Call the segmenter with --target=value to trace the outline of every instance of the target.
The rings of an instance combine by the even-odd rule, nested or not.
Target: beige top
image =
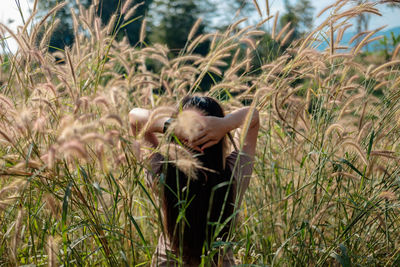
[[[226,167],[231,169],[235,181],[234,185],[234,199],[236,203],[236,209],[240,207],[244,194],[249,184],[253,166],[253,162],[251,157],[243,153],[238,153],[237,151],[233,151],[226,159]],[[171,266],[181,266],[190,267],[191,265],[183,263],[179,264],[178,261],[170,248],[171,246],[164,234],[160,235],[158,244],[152,260],[152,266],[160,266],[164,267]],[[228,249],[225,253],[218,266],[226,267],[235,265],[232,249]],[[151,166],[153,173],[157,173],[162,165],[163,155],[156,153],[151,160]],[[151,187],[153,182],[152,175],[148,174],[146,183]],[[217,267],[217,264],[213,265]]]

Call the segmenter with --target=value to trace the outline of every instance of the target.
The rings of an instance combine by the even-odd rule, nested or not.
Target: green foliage
[[[387,36],[385,36],[379,40],[379,44],[378,48],[379,50],[383,57],[384,55],[385,60],[389,60],[391,56],[391,52],[400,44],[400,33],[397,37],[393,32],[390,32],[391,36],[390,40]]]
[[[138,5],[135,12],[131,18],[137,18],[136,20],[126,25],[118,34],[117,39],[120,40],[123,36],[127,37],[131,45],[135,45],[139,41],[139,37],[142,23],[143,19],[146,17],[153,0],[134,0],[131,5],[132,6]],[[118,17],[121,16],[121,9],[126,1],[120,0],[101,0],[97,12],[97,16],[101,17],[103,24],[108,24],[110,19],[113,14],[117,14]],[[122,21],[115,26],[117,27],[121,25]],[[90,0],[88,1],[94,1]]]
[[[281,55],[284,51],[284,49],[278,42],[271,38],[271,34],[267,33],[265,35],[261,36],[262,37],[257,40],[258,42],[258,46],[257,44],[256,49],[253,53],[254,56],[253,61],[253,69],[255,70],[259,70],[262,65],[273,61]]]
[[[212,17],[211,25],[207,25],[207,29],[213,29],[224,30],[232,23],[240,19],[245,18],[252,18],[257,12],[254,4],[252,1],[244,0],[232,0],[226,1],[220,0],[215,2],[218,9],[216,9],[212,12],[208,12],[207,15],[208,17]]]
[[[292,34],[288,43],[290,43],[294,40],[300,38],[303,34],[311,29],[313,25],[314,8],[309,0],[298,0],[294,6],[287,0],[285,0],[285,6],[286,12],[281,16],[280,21],[280,27],[283,28],[287,23],[291,23],[289,29],[292,30],[293,28],[293,34]]]
[[[59,22],[56,26],[53,32],[49,41],[49,45],[50,51],[54,51],[58,49],[64,49],[65,46],[70,46],[74,43],[73,20],[72,22],[71,10],[77,11],[78,7],[76,3],[69,2],[53,16],[49,19],[53,22],[57,19],[59,19]],[[62,2],[59,0],[39,0],[38,5],[39,15],[43,16],[58,4]],[[88,6],[90,0],[81,1],[84,6]],[[40,32],[39,37],[44,34],[45,28],[43,28],[41,34]]]
[[[176,55],[181,49],[185,47],[189,33],[198,18],[205,14],[207,10],[202,8],[210,2],[207,1],[181,0],[155,0],[155,4],[154,9],[151,14],[152,16],[153,29],[150,38],[153,43],[162,43],[167,45],[169,49],[173,50]],[[196,35],[204,33],[205,29],[205,20],[198,27]]]
[[[79,5],[75,2],[68,2],[68,4],[58,12],[56,14],[52,19],[59,19],[60,21],[56,28],[55,28],[50,40],[49,45],[51,51],[58,49],[64,49],[65,46],[71,46],[74,42],[74,31],[71,10],[75,13],[78,13]],[[128,39],[130,44],[133,45],[137,44],[142,22],[147,13],[152,1],[152,0],[141,1],[137,0],[131,3],[130,8],[140,3],[143,3],[136,7],[136,11],[131,18],[138,18],[126,24],[121,31],[119,31],[116,37],[117,40],[121,40],[125,35]],[[121,14],[121,10],[127,0],[101,0],[95,8],[95,12],[101,19],[103,25],[107,25],[109,22],[112,15],[116,14],[117,16],[115,28],[121,27],[123,22],[123,14]],[[39,0],[39,8],[40,14],[44,15],[61,1],[59,0]],[[88,7],[95,1],[91,0],[84,0],[79,3],[84,7]],[[127,10],[125,14],[129,11]]]

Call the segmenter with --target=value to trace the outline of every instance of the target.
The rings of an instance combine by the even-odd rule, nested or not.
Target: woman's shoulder
[[[226,157],[226,166],[232,171],[238,170],[237,169],[237,168],[242,169],[244,168],[249,169],[250,167],[250,173],[251,173],[253,162],[253,157],[250,156],[242,152],[236,150],[232,152]]]
[[[156,177],[160,174],[164,158],[161,153],[154,153],[149,156],[148,162],[148,166],[146,172],[146,183],[151,189],[154,185],[154,181],[155,182],[157,178]]]
[[[252,174],[253,166],[253,157],[250,156],[242,152],[234,151],[226,158],[226,168],[229,168],[232,173],[233,177],[235,181],[234,192],[235,195],[238,200],[237,204],[239,208],[240,206],[245,192],[249,186],[250,178]]]
[[[163,155],[157,152],[158,153],[153,153],[149,158],[149,171],[153,174],[158,174],[162,166],[162,161],[163,163],[164,159]]]

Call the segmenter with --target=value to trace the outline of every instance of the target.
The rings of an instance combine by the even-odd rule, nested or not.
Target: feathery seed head
[[[122,15],[126,13],[131,5],[132,4],[132,0],[127,0],[124,5],[123,5],[121,9],[121,13]]]
[[[176,134],[188,140],[189,142],[194,140],[194,139],[198,137],[198,133],[205,127],[204,122],[203,116],[199,110],[192,109],[188,109],[183,111],[179,113],[175,124],[171,127]]]
[[[198,168],[201,168],[201,163],[188,151],[182,147],[178,145],[170,143],[165,145],[161,146],[159,151],[164,157],[166,161],[175,164],[178,169],[187,175],[191,179],[196,179],[197,177],[196,173]]]
[[[60,219],[61,217],[61,205],[60,203],[52,194],[48,193],[44,195],[44,199],[46,203],[47,207],[48,206],[52,216],[55,218]]]
[[[62,145],[59,150],[62,153],[67,157],[69,157],[81,159],[87,159],[88,157],[88,155],[84,145],[81,141],[76,140],[72,140]]]
[[[33,131],[37,133],[44,133],[46,128],[46,124],[47,120],[46,117],[42,116],[40,116],[35,122],[33,127]]]

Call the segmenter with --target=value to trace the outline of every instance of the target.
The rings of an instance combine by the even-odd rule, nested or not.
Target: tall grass
[[[379,67],[360,62],[359,55],[372,36],[369,32],[363,33],[357,47],[346,49],[338,44],[348,27],[350,18],[365,12],[379,14],[378,5],[371,3],[349,8],[340,1],[325,9],[331,14],[322,24],[271,62],[263,63],[257,71],[252,68],[257,60],[258,35],[263,34],[260,25],[241,28],[242,20],[230,26],[225,32],[194,36],[194,28],[184,50],[175,58],[170,58],[168,48],[159,44],[149,46],[142,42],[135,47],[129,46],[126,40],[116,41],[118,20],[128,21],[132,13],[124,6],[129,17],[116,17],[103,26],[91,8],[80,7],[80,14],[74,14],[75,44],[71,47],[50,54],[46,46],[57,21],[48,21],[63,4],[57,6],[38,22],[34,18],[36,11],[16,33],[1,24],[2,42],[9,36],[18,42],[19,50],[14,54],[1,54],[0,102],[0,263],[6,266],[30,264],[41,265],[149,265],[160,233],[159,205],[144,183],[146,159],[152,152],[141,138],[136,139],[131,135],[127,114],[132,107],[153,108],[166,105],[173,105],[188,93],[198,92],[204,76],[219,77],[207,94],[222,99],[226,110],[232,110],[249,101],[255,103],[261,114],[261,127],[253,176],[242,205],[238,224],[231,237],[235,257],[244,264],[289,266],[294,265],[363,265],[394,266],[400,264],[399,156],[400,96],[399,55]],[[210,40],[210,50],[206,57],[193,53],[195,46]],[[285,43],[291,33],[284,30],[279,34],[274,26],[273,37],[279,43]],[[321,42],[329,42],[329,48],[321,53],[313,48]],[[236,52],[244,46],[247,53]]]

